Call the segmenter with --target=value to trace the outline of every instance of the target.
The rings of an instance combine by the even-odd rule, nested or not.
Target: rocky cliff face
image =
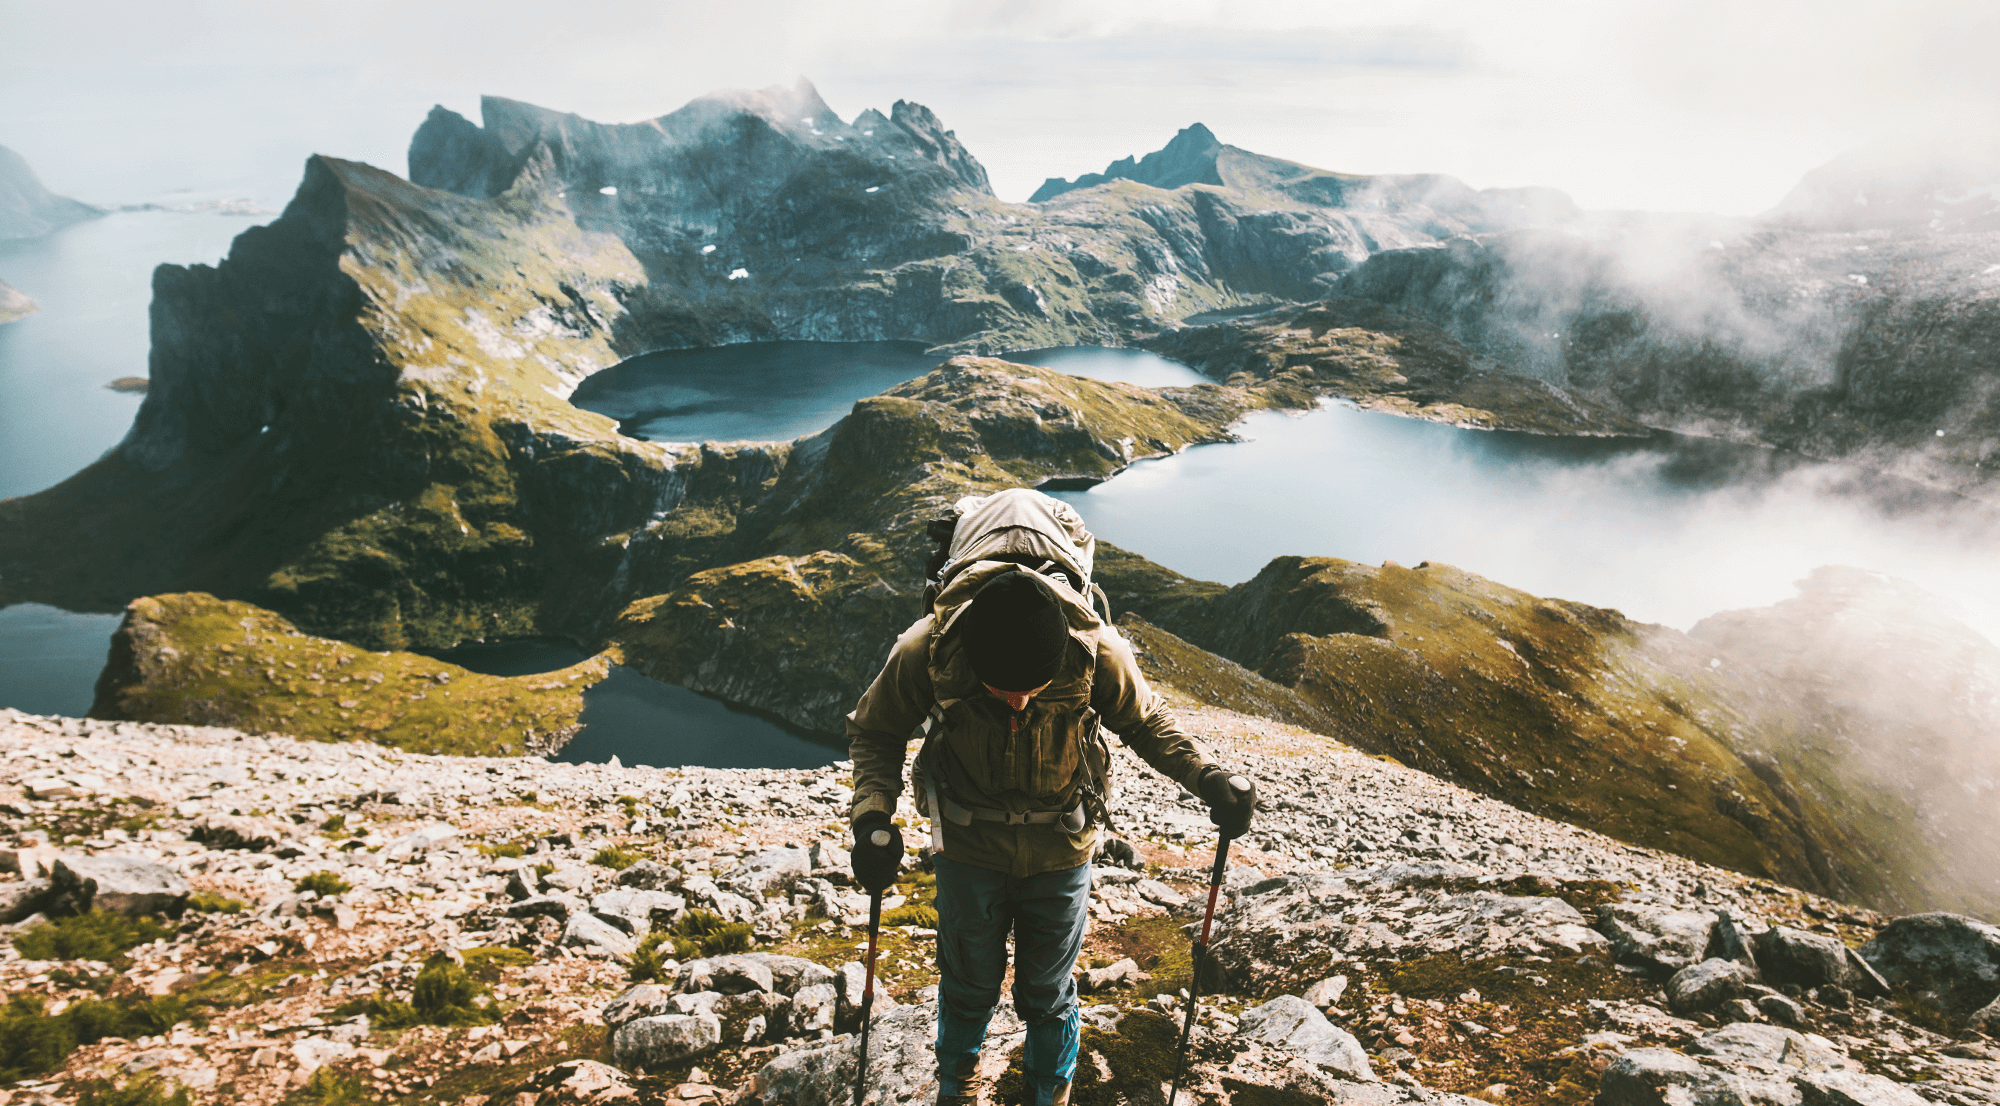
[[[1787,206],[1784,218],[1754,225],[1688,224],[1661,219],[1585,234],[1519,232],[1374,255],[1341,283],[1338,291],[1428,318],[1506,370],[1555,382],[1655,427],[1764,443],[1815,457],[1845,459],[1963,493],[1991,497],[2000,456],[2000,377],[1990,371],[1991,351],[2000,336],[2000,274],[1990,263],[1995,233],[1975,218],[1914,228],[1896,219],[1850,230],[1851,216],[1815,225],[1809,204]]]
[[[74,223],[103,214],[102,209],[48,192],[21,154],[0,145],[0,240],[38,237]]]
[[[38,305],[24,293],[0,280],[0,324],[16,321],[38,311]]]
[[[1374,249],[1428,243],[1468,230],[1538,224],[1562,213],[1519,196],[1485,197],[1447,179],[1339,176],[1222,146],[1203,128],[1193,128],[1136,167],[1065,188],[1062,203],[1037,206],[1004,204],[993,198],[983,168],[926,107],[899,101],[887,117],[871,109],[845,123],[803,82],[795,88],[713,94],[645,124],[606,125],[499,98],[484,98],[480,127],[439,108],[412,139],[409,171],[414,182],[479,198],[498,194],[536,149],[546,147],[582,218],[617,235],[649,268],[646,296],[631,305],[628,339],[633,348],[673,347],[762,338],[913,339],[982,353],[1081,342],[1124,343],[1193,312],[1262,297],[1306,298]]]

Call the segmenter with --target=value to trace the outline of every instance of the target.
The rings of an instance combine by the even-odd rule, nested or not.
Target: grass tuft
[[[625,869],[645,858],[644,853],[618,846],[607,846],[600,849],[592,858],[591,863],[618,871]]]
[[[153,998],[142,1001],[106,1001],[87,999],[71,1003],[58,1014],[47,1014],[39,996],[16,995],[0,1008],[0,1082],[11,1082],[57,1070],[75,1048],[111,1037],[143,1037],[163,1034],[186,1017],[186,1002],[176,997]]]
[[[351,885],[334,872],[324,870],[309,874],[296,882],[294,888],[296,892],[302,893],[310,891],[323,898],[341,894],[351,889]]]
[[[729,923],[713,912],[691,908],[673,924],[671,938],[677,959],[684,960],[734,954],[748,951],[752,944],[752,926],[748,923]]]
[[[191,895],[187,901],[188,909],[204,913],[238,914],[248,907],[244,901],[208,891],[197,891]]]
[[[32,960],[93,960],[109,962],[130,949],[164,937],[173,932],[171,928],[150,917],[135,918],[108,911],[93,912],[38,924],[15,938],[13,943],[23,957]]]
[[[500,1011],[490,1004],[479,1004],[487,988],[446,955],[437,953],[428,960],[414,982],[411,999],[407,1002],[379,995],[351,1001],[336,1008],[335,1014],[344,1018],[366,1013],[373,1028],[402,1029],[417,1025],[468,1026],[487,1025],[499,1019]],[[490,966],[498,958],[483,958],[482,967]]]

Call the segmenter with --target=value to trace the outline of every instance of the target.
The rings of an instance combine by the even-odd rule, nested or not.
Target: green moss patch
[[[35,960],[91,960],[111,962],[130,949],[167,936],[174,932],[171,927],[151,917],[129,917],[112,911],[94,911],[89,913],[43,922],[16,936],[13,943],[24,958]]]
[[[230,727],[321,740],[368,739],[416,752],[509,756],[557,744],[579,726],[583,690],[608,674],[609,661],[601,656],[558,671],[518,677],[491,677],[414,653],[378,653],[302,633],[285,618],[249,604],[193,593],[134,600],[114,639],[112,656],[92,710],[93,716]]]
[[[75,1048],[112,1037],[128,1038],[162,1034],[185,1018],[188,1005],[181,999],[169,997],[116,1000],[86,999],[72,1002],[55,1014],[47,1013],[39,996],[16,995],[0,1008],[0,1082],[10,1082],[55,1071]]]

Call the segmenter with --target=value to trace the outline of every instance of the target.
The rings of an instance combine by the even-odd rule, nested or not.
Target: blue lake
[[[577,406],[618,420],[622,434],[653,441],[787,440],[821,431],[848,413],[854,403],[933,370],[942,360],[914,342],[800,342],[758,343],[701,349],[661,351],[638,356],[584,380],[570,399]],[[1156,387],[1197,384],[1206,379],[1186,366],[1140,350],[1093,347],[1072,347],[1015,352],[1008,359],[1080,376]]]

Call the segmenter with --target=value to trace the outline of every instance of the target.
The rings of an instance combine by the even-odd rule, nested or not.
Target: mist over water
[[[0,242],[0,277],[37,301],[39,312],[0,328],[0,499],[49,488],[89,464],[123,438],[144,396],[111,391],[105,385],[115,378],[149,374],[151,275],[159,263],[214,263],[227,253],[232,238],[265,218],[174,212],[126,212],[82,222],[41,238]]]
[[[1682,629],[1717,611],[1767,605],[1793,596],[1793,583],[1821,564],[1847,564],[1904,578],[1956,604],[1959,618],[1994,642],[2000,637],[2000,511],[1839,465],[1806,463],[1749,447],[1686,438],[1630,443],[1474,431],[1332,405],[1304,415],[1256,412],[1237,428],[1247,443],[1201,447],[1138,465],[1089,491],[1062,492],[1099,536],[1194,577],[1232,583],[1247,580],[1276,555],[1331,555],[1367,564],[1444,562],[1537,595],[1580,601]]]

